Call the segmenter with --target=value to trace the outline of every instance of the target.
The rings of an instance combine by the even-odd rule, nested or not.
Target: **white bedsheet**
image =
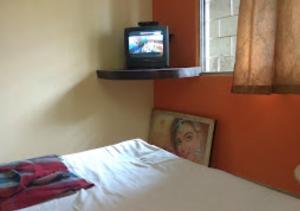
[[[73,195],[66,197],[49,201],[23,210],[30,211],[50,211],[58,210],[67,211],[71,210],[86,211],[202,211],[300,211],[300,199],[295,198],[252,183],[221,171],[205,167],[177,157],[154,146],[148,144],[141,140],[136,139],[128,141],[115,145],[84,152],[63,156],[64,161],[72,171],[84,178],[94,183],[96,187],[86,190],[82,190]]]

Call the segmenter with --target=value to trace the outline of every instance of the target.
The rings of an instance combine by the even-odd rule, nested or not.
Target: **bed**
[[[52,211],[56,210],[69,211],[115,211],[119,210],[126,211],[201,211],[220,211],[300,211],[300,199],[278,192],[231,175],[222,171],[202,166],[180,158],[155,146],[138,139],[127,141],[114,145],[88,151],[62,156],[63,160],[70,170],[82,177],[94,183],[95,187],[86,190],[82,190],[72,195],[50,201],[24,209],[22,211]]]

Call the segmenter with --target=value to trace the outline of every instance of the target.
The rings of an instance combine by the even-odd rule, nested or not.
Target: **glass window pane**
[[[206,72],[228,72],[233,71],[235,60],[236,39],[237,29],[238,16],[240,0],[202,0],[203,5],[205,10],[204,17],[205,19],[204,23],[205,33],[205,68]]]

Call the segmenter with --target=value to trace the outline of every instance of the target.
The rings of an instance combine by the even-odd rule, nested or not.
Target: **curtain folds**
[[[233,83],[232,92],[239,93],[263,93],[267,94],[274,93],[300,93],[300,0],[240,0],[240,8],[238,28],[237,49],[236,60]]]

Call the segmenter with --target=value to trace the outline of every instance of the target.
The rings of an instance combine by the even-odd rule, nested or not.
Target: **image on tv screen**
[[[162,56],[163,54],[163,33],[160,31],[150,31],[146,32],[135,32],[129,35],[128,40],[129,38],[129,53],[133,55],[144,54],[150,54],[158,56]]]

